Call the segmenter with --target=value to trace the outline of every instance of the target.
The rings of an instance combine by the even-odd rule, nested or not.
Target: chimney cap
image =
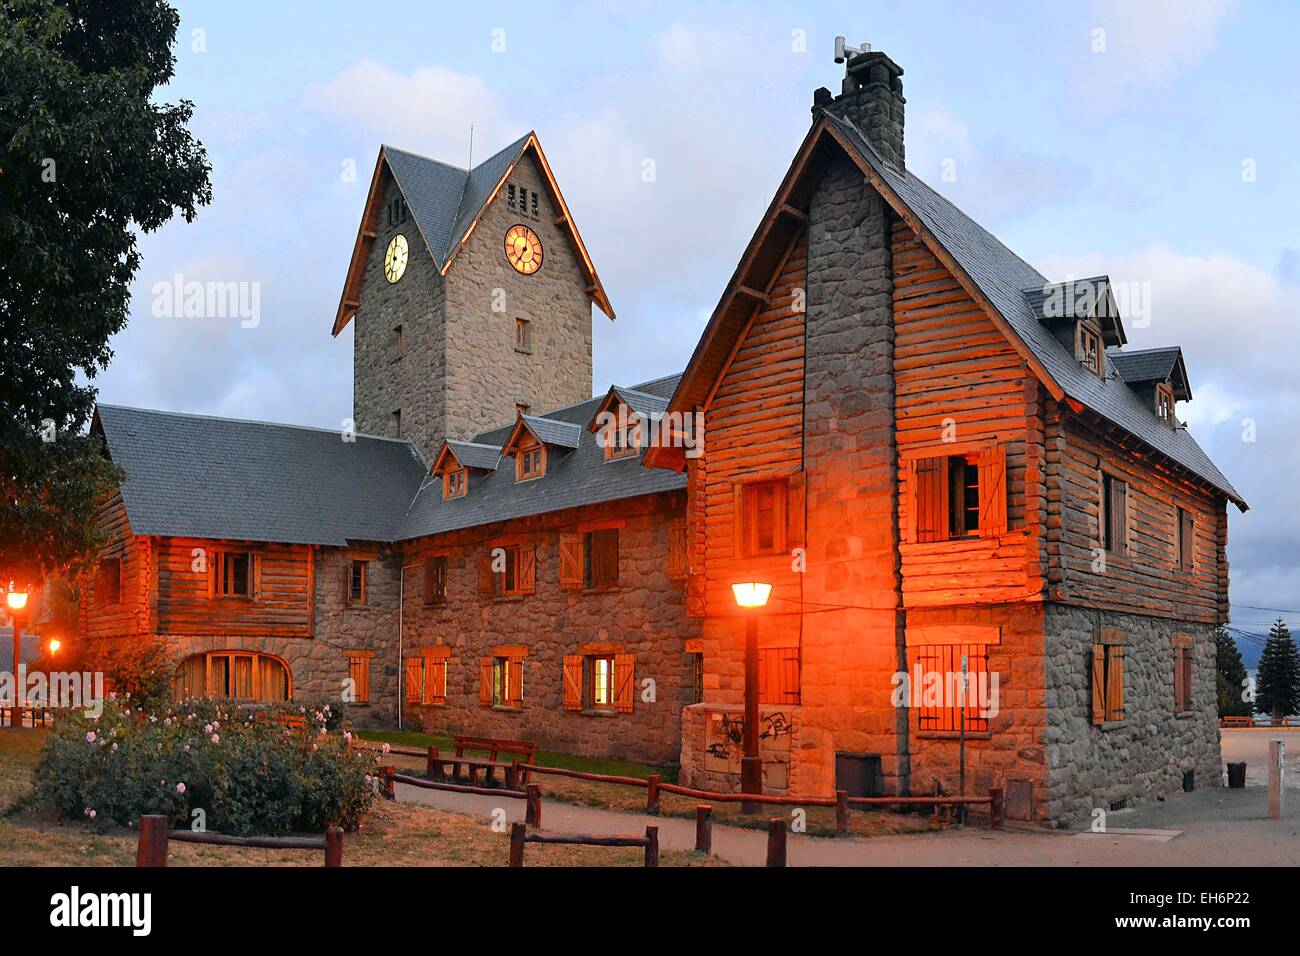
[[[827,88],[823,86],[818,88],[814,91],[812,111],[815,113],[820,110],[830,105],[834,99],[832,92]]]

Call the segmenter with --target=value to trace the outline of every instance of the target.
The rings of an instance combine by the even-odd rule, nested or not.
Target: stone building
[[[385,146],[380,150],[332,332],[354,325],[354,427],[335,432],[101,405],[94,426],[127,479],[100,514],[114,536],[82,601],[87,638],[162,640],[176,658],[176,692],[261,699],[352,694],[360,721],[518,739],[578,754],[680,764],[684,782],[709,789],[739,789],[747,670],[743,620],[731,584],[771,583],[754,663],[765,790],[798,795],[1007,791],[1009,816],[1058,825],[1184,787],[1216,785],[1219,774],[1212,629],[1227,618],[1227,504],[1246,505],[1176,417],[1192,390],[1179,349],[1130,350],[1108,277],[1051,283],[905,168],[903,71],[883,53],[851,55],[840,95],[816,91],[811,126],[682,375],[592,394],[592,304],[614,314],[538,141],[531,133],[469,171]]]

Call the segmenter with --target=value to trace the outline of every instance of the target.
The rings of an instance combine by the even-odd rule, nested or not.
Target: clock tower
[[[592,303],[612,320],[613,311],[535,135],[531,133],[469,171],[384,145],[379,153],[333,332],[337,336],[352,322],[354,331],[354,422],[358,433],[409,438],[430,462],[443,438],[467,439],[484,430],[512,423],[520,407],[540,412],[592,397]]]

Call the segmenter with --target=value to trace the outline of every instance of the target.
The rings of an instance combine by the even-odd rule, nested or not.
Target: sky
[[[175,79],[158,97],[195,103],[193,126],[213,165],[214,200],[191,225],[179,219],[144,237],[130,325],[112,342],[117,356],[98,382],[105,402],[335,428],[351,413],[351,326],[335,340],[330,332],[376,153],[382,142],[465,166],[483,159],[531,129],[537,132],[619,318],[595,317],[595,388],[631,384],[681,370],[809,125],[813,90],[838,87],[843,71],[831,61],[834,35],[885,51],[905,69],[907,164],[1053,281],[1104,273],[1130,294],[1125,310],[1131,348],[1182,345],[1194,396],[1178,413],[1252,506],[1244,516],[1231,507],[1229,544],[1235,624],[1263,631],[1278,609],[1300,611],[1300,519],[1294,486],[1300,471],[1300,342],[1293,333],[1300,304],[1300,192],[1297,188],[1300,5],[1289,0],[1075,0],[1071,2],[931,2],[767,3],[471,4],[182,1]],[[257,288],[258,320],[169,317],[164,294],[177,277]]]

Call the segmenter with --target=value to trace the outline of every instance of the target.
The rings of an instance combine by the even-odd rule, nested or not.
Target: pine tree
[[[1247,672],[1235,640],[1225,628],[1220,627],[1215,631],[1216,653],[1216,685],[1219,716],[1251,716],[1254,704],[1244,699],[1247,678]]]
[[[1270,714],[1275,718],[1300,713],[1300,654],[1284,621],[1279,617],[1271,629],[1259,662],[1256,684],[1256,710]]]

